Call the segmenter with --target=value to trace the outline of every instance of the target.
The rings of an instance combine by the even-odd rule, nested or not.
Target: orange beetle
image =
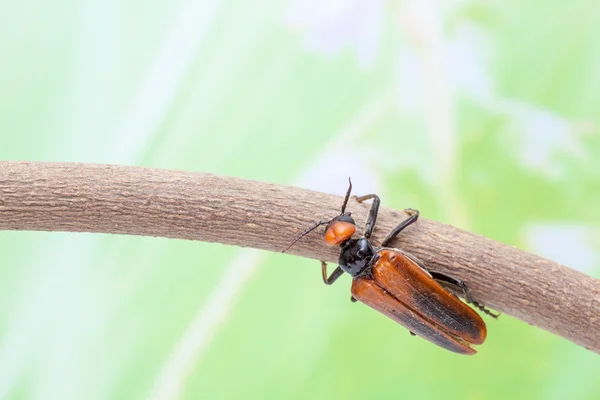
[[[377,217],[380,200],[377,195],[372,194],[355,198],[359,203],[373,198],[363,237],[352,239],[357,227],[350,213],[345,211],[350,196],[352,185],[350,181],[340,215],[330,220],[319,221],[299,235],[284,251],[288,250],[294,243],[319,226],[326,224],[324,239],[327,244],[340,246],[339,266],[328,276],[326,263],[322,261],[322,273],[324,282],[328,285],[332,284],[345,272],[353,276],[351,301],[359,301],[380,312],[407,328],[411,334],[420,336],[444,348],[457,353],[471,355],[477,352],[470,346],[482,344],[486,338],[487,328],[480,316],[470,307],[439,283],[450,284],[458,287],[463,291],[465,299],[490,316],[497,317],[472,299],[467,286],[464,282],[441,273],[427,270],[417,258],[401,250],[386,247],[401,231],[418,220],[419,212],[411,209],[404,210],[410,216],[392,230],[382,242],[380,247],[373,246],[369,240],[373,231]]]

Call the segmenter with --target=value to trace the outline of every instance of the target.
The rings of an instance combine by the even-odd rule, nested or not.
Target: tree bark
[[[153,236],[213,242],[280,252],[303,230],[318,220],[331,218],[339,214],[342,198],[299,188],[201,173],[108,165],[60,163],[0,162],[0,230],[19,230],[93,232]],[[582,273],[556,263],[480,236],[440,223],[422,218],[401,234],[392,245],[413,254],[422,260],[428,269],[446,273],[467,283],[474,298],[483,304],[564,337],[594,352],[600,353],[600,281]],[[306,236],[289,249],[288,253],[336,263],[339,250],[324,245],[320,228]],[[373,237],[376,244],[405,217],[405,213],[381,207]],[[360,227],[366,218],[370,206],[350,200],[348,207]]]

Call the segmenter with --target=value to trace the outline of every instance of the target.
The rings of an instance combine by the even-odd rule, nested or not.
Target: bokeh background
[[[0,2],[0,159],[110,163],[201,171],[301,186],[342,195],[352,175],[357,193],[378,192],[386,206],[419,208],[424,215],[545,256],[600,277],[600,7],[592,0],[557,1],[297,0],[255,2],[234,0],[174,1],[63,0]],[[349,276],[330,288],[321,283],[319,263],[295,257],[211,244],[143,237],[33,232],[0,232],[0,399],[287,399],[434,398],[457,399],[600,399],[600,357],[580,347],[504,314],[497,322],[487,318],[490,335],[475,357],[459,357],[409,335],[405,329],[362,305],[349,303]]]

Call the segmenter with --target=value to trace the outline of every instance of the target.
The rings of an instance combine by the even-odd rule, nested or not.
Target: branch
[[[20,230],[94,232],[165,237],[213,242],[280,252],[304,229],[316,221],[338,215],[342,198],[293,187],[200,173],[107,165],[59,163],[0,162],[0,230]],[[443,272],[467,282],[475,299],[493,308],[564,337],[595,352],[600,353],[600,281],[556,263],[474,234],[446,225],[421,218],[395,241],[394,246],[405,249],[422,260],[429,269]],[[338,251],[325,245],[319,231],[309,234],[290,249],[289,253],[320,260],[336,262]],[[381,239],[406,215],[381,207],[374,239]],[[370,205],[351,202],[348,207],[357,221],[365,221]]]

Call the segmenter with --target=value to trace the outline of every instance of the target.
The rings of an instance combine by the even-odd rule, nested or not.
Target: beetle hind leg
[[[463,292],[467,303],[471,304],[482,312],[491,317],[495,319],[499,318],[500,313],[494,313],[489,310],[484,306],[473,299],[468,288],[467,284],[463,281],[459,279],[451,277],[442,273],[437,272],[433,271],[429,271],[433,279],[442,283],[451,284],[455,286],[460,288]]]
[[[473,300],[472,302],[473,306],[474,306],[482,312],[491,317],[495,319],[496,319],[502,314],[498,313],[494,313],[492,312],[484,306],[476,301]]]
[[[472,298],[468,287],[465,282],[459,279],[451,277],[445,274],[438,272],[433,271],[429,271],[433,279],[439,282],[453,285],[459,288],[463,291],[464,297],[469,304],[474,304],[473,298]]]

